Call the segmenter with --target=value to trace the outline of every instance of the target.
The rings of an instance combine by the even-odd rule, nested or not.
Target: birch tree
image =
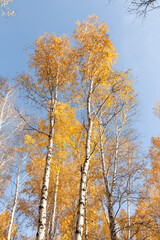
[[[23,123],[20,118],[19,115],[15,109],[16,96],[16,92],[15,88],[12,88],[7,85],[7,81],[5,79],[1,78],[0,79],[0,184],[1,188],[0,193],[0,197],[5,197],[5,191],[7,184],[9,184],[11,175],[12,167],[14,160],[14,148],[12,147],[16,146],[15,141],[21,132],[23,128]]]
[[[71,201],[72,195],[76,194],[75,182],[77,182],[79,178],[78,170],[80,167],[80,162],[76,162],[79,150],[78,145],[82,145],[81,138],[82,125],[77,121],[74,108],[72,108],[66,103],[62,103],[58,102],[55,111],[55,123],[54,127],[55,133],[53,139],[54,144],[53,149],[53,153],[51,166],[50,183],[48,191],[47,217],[46,222],[46,228],[45,239],[53,238],[53,236],[56,236],[61,229],[61,234],[65,233],[66,224],[62,223],[61,220],[66,212],[68,211],[73,202],[76,209],[76,198]],[[43,172],[45,167],[44,150],[45,152],[48,141],[47,136],[35,132],[30,135],[30,138],[35,140],[36,147],[30,156],[30,160],[27,164],[26,169],[28,173],[31,172],[30,178],[28,179],[22,192],[26,196],[21,199],[19,209],[20,214],[25,214],[25,218],[28,224],[32,225],[33,229],[36,227],[38,216],[37,209],[40,196],[40,189],[43,183],[42,180]],[[44,132],[49,128],[45,120],[40,120],[38,124],[38,130]],[[69,220],[72,219],[71,210],[68,216]],[[32,146],[32,141],[29,145]],[[27,219],[29,214],[30,218]],[[32,203],[30,200],[32,197]],[[61,224],[64,226],[61,228]]]
[[[8,218],[9,222],[7,226],[5,231],[6,239],[10,239],[13,234],[11,233],[17,233],[17,229],[14,229],[17,224],[14,223],[16,207],[18,202],[18,194],[20,182],[20,174],[22,165],[19,161],[18,155],[16,155],[16,148],[18,147],[18,143],[21,137],[22,137],[23,123],[20,118],[19,114],[16,110],[15,104],[16,94],[15,88],[10,88],[6,83],[4,79],[1,79],[1,84],[2,88],[0,94],[1,101],[0,104],[0,130],[1,134],[0,139],[0,150],[1,154],[0,169],[0,174],[1,178],[0,182],[1,188],[0,195],[2,195],[1,200],[2,205],[2,209],[6,209],[9,213]],[[14,177],[17,166],[19,166],[16,175],[16,181]],[[13,199],[9,192],[15,191]],[[24,162],[22,159],[20,161]]]
[[[54,119],[56,105],[58,100],[58,94],[65,92],[65,88],[70,84],[72,77],[72,72],[71,61],[72,57],[70,47],[70,41],[68,37],[57,37],[53,34],[47,34],[39,38],[34,44],[34,48],[33,52],[30,56],[29,67],[34,73],[33,77],[28,74],[21,74],[18,76],[18,80],[23,90],[25,90],[27,97],[35,103],[36,103],[37,107],[42,109],[46,111],[48,117],[49,127],[48,132],[43,133],[48,136],[48,149],[46,155],[46,161],[41,194],[39,209],[39,215],[37,235],[36,239],[44,239],[46,226],[46,218],[47,200],[49,184],[50,170],[52,155],[54,130],[55,118]]]
[[[160,191],[160,185],[159,181],[160,171],[160,138],[155,136],[152,140],[151,146],[149,150],[149,153],[147,157],[149,161],[150,165],[150,166],[146,167],[144,173],[143,171],[144,178],[144,182],[142,191],[141,191],[139,200],[136,207],[134,219],[133,217],[133,223],[135,225],[133,230],[135,234],[137,240],[144,239],[151,239],[155,240],[160,238],[160,227],[159,223],[160,219],[160,197],[159,199]],[[138,224],[135,224],[137,222]]]
[[[130,229],[130,223],[126,221],[125,227],[118,220],[121,209],[127,207],[129,203],[128,195],[132,196],[132,199],[138,195],[138,189],[136,190],[137,185],[136,184],[139,177],[138,173],[142,167],[142,163],[138,155],[138,150],[136,140],[133,129],[129,127],[131,123],[131,118],[126,115],[132,116],[132,111],[134,111],[134,96],[133,100],[125,99],[127,101],[129,100],[129,104],[123,106],[114,119],[112,119],[111,126],[105,124],[106,121],[105,118],[101,119],[99,123],[100,143],[100,156],[102,169],[102,173],[104,188],[101,195],[100,200],[101,200],[103,209],[107,209],[106,217],[109,226],[111,239],[116,240],[120,234],[122,228]],[[135,93],[131,91],[132,97]],[[104,191],[105,199],[103,196]],[[128,187],[130,184],[130,190]],[[129,93],[126,98],[130,95]],[[120,95],[118,99],[120,100]],[[108,127],[105,129],[103,128]]]
[[[115,63],[116,55],[115,50],[107,34],[107,26],[103,23],[99,23],[96,18],[92,17],[83,23],[78,22],[76,31],[75,32],[75,38],[77,42],[77,46],[76,50],[79,57],[79,72],[82,89],[82,94],[80,91],[79,101],[81,101],[86,112],[86,125],[85,123],[86,131],[85,160],[83,164],[82,169],[80,188],[79,206],[78,208],[76,232],[76,239],[81,240],[83,235],[84,216],[86,189],[86,179],[87,179],[91,156],[93,153],[97,144],[93,144],[92,138],[93,127],[96,128],[98,116],[103,110],[108,111],[109,115],[106,115],[107,120],[105,120],[104,125],[105,125],[117,116],[118,113],[122,115],[122,110],[124,106],[128,106],[133,104],[135,100],[134,97],[133,83],[130,79],[128,71],[124,72],[125,71],[119,72],[113,68],[113,63]],[[114,193],[117,170],[118,153],[119,143],[119,130],[117,128],[115,148],[115,160],[113,174],[112,191]],[[113,229],[114,224],[111,220],[111,226],[112,236],[115,236],[115,229]],[[113,210],[110,203],[110,218],[113,218]]]
[[[4,209],[4,211],[0,213],[0,235],[1,239],[7,239],[8,228],[10,219],[11,216],[9,211],[8,210],[7,208],[5,211]],[[13,223],[13,230],[11,234],[11,236],[12,238],[17,235],[17,224],[15,223]]]
[[[26,93],[29,103],[34,103],[40,118],[34,126],[25,121],[28,128],[32,131],[29,137],[35,139],[36,146],[26,167],[27,171],[33,170],[30,178],[26,183],[26,187],[23,191],[27,198],[21,199],[19,211],[30,216],[33,229],[38,221],[37,239],[52,239],[60,236],[66,240],[71,239],[82,240],[82,238],[95,239],[103,239],[110,236],[115,240],[118,230],[116,222],[119,210],[127,198],[127,181],[123,175],[128,172],[126,165],[130,152],[128,146],[131,140],[133,132],[129,130],[124,133],[124,129],[128,122],[126,116],[135,99],[133,84],[129,76],[129,72],[115,70],[114,64],[117,57],[115,49],[109,38],[107,24],[99,22],[96,16],[92,16],[82,23],[78,22],[73,35],[74,47],[70,48],[70,39],[66,37],[59,38],[52,34],[47,34],[37,39],[30,57],[29,66],[31,73],[20,74],[18,78],[22,91]],[[36,207],[40,198],[39,214]],[[101,186],[104,179],[104,190]],[[79,121],[75,119],[77,114]],[[101,165],[103,169],[99,172]],[[79,185],[79,192],[76,190]],[[99,224],[96,219],[100,220]]]
[[[30,150],[28,148],[28,153],[24,154],[25,153],[21,150],[25,148],[23,147],[19,148],[16,148],[16,150],[14,154],[14,159],[16,159],[16,161],[14,161],[14,169],[15,167],[17,171],[16,174],[16,180],[12,177],[12,183],[14,183],[15,187],[16,188],[13,188],[15,191],[13,198],[13,202],[10,203],[11,212],[10,221],[8,227],[7,240],[9,240],[11,239],[11,235],[14,230],[14,222],[16,210],[19,200],[19,195],[20,189],[23,185],[27,179],[29,177],[30,173],[25,173],[24,168],[26,163],[28,159],[28,155]],[[23,143],[24,145],[27,144],[27,136],[26,136]],[[12,170],[12,174],[13,176],[14,174],[14,172]],[[34,142],[34,140],[32,140],[32,145]],[[31,142],[31,139],[30,140]]]
[[[11,216],[9,226],[7,237],[7,240],[10,240],[11,238],[12,229],[13,225],[14,217],[16,209],[18,197],[19,186],[20,176],[21,162],[18,168],[17,179],[16,184],[15,197],[14,195],[13,205],[11,213]]]
[[[12,102],[13,93],[10,92],[12,91],[10,91],[5,94],[4,92],[4,95],[1,95],[0,110],[0,156],[1,154],[0,161],[0,176],[1,176],[0,180],[0,184],[1,188],[0,195],[1,196],[4,194],[6,186],[8,182],[11,168],[11,163],[12,155],[11,146],[9,143],[11,140],[14,134],[14,131],[16,131],[16,126],[15,128],[13,127],[15,118],[14,119],[13,108],[13,100]],[[10,131],[7,130],[11,129],[10,130]]]
[[[82,171],[80,185],[80,191],[78,211],[77,216],[76,235],[75,240],[81,240],[83,235],[84,216],[86,193],[86,183],[88,172],[91,155],[91,144],[92,130],[95,116],[96,112],[93,111],[93,102],[96,95],[97,90],[100,85],[105,85],[109,84],[108,77],[109,72],[113,63],[116,58],[115,50],[112,44],[109,39],[108,30],[106,24],[98,22],[96,17],[89,17],[88,20],[83,22],[84,23],[77,22],[77,27],[74,34],[75,39],[77,43],[76,49],[77,55],[79,58],[79,66],[80,82],[82,89],[78,98],[82,99],[82,103],[86,114],[86,136],[85,155],[85,159],[82,167]],[[103,101],[101,104],[103,105]],[[95,110],[98,111],[98,109]]]
[[[57,172],[55,186],[53,197],[51,209],[51,215],[49,223],[50,223],[49,232],[49,240],[55,239],[55,235],[56,231],[55,230],[55,223],[56,225],[55,221],[56,217],[57,201],[58,188],[59,182],[59,169]]]

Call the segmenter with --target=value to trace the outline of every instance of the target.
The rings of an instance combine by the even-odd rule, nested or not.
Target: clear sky
[[[105,21],[109,27],[111,39],[118,52],[119,59],[118,62],[118,68],[122,70],[132,69],[133,76],[136,78],[136,89],[139,97],[139,117],[137,125],[143,144],[144,150],[147,150],[152,136],[160,135],[160,121],[153,114],[153,108],[156,101],[160,101],[160,78],[159,74],[160,64],[160,11],[151,12],[145,19],[136,18],[136,16],[127,14],[124,1],[115,0],[112,4],[107,4],[107,0],[21,0],[13,0],[12,6],[16,12],[16,16],[5,19],[0,18],[0,75],[7,77],[10,79],[16,75],[16,73],[26,69],[27,57],[27,53],[25,49],[30,46],[35,39],[47,32],[52,33],[53,31],[56,35],[67,34],[71,35],[75,27],[76,20],[85,20],[88,15],[96,14],[100,21]]]

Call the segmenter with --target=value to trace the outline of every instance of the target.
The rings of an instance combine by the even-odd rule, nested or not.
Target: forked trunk
[[[109,223],[111,238],[111,240],[116,240],[117,239],[116,236],[116,230],[115,225],[116,227],[114,213],[113,209],[113,205],[111,199],[110,200],[108,204],[108,209]]]

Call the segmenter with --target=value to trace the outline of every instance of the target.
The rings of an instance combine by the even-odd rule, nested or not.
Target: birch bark
[[[46,218],[47,204],[47,200],[49,184],[50,171],[51,165],[52,151],[53,145],[54,127],[54,123],[55,119],[54,118],[54,114],[57,103],[58,85],[57,83],[55,90],[55,94],[53,102],[51,102],[50,113],[50,122],[49,137],[48,150],[46,158],[46,163],[44,175],[42,188],[41,193],[41,197],[39,209],[39,216],[38,229],[36,237],[37,240],[44,240],[45,236],[46,224]]]
[[[89,239],[88,238],[88,218],[87,205],[87,194],[86,192],[85,206],[85,240]]]
[[[11,238],[12,229],[14,218],[16,207],[17,206],[18,194],[19,189],[20,177],[21,164],[20,163],[18,170],[17,177],[16,188],[14,200],[12,209],[10,222],[8,231],[7,240],[10,240]]]
[[[49,239],[50,240],[54,240],[55,238],[55,230],[54,232],[55,226],[55,220],[56,214],[57,198],[58,189],[59,181],[59,171],[57,172],[56,181],[54,194],[53,199],[52,209],[53,207],[52,213],[52,217],[50,223]]]
[[[90,154],[92,129],[92,123],[93,125],[91,114],[91,103],[92,97],[91,99],[93,88],[93,80],[91,80],[90,85],[87,101],[87,122],[88,120],[87,134],[86,143],[85,156],[86,154],[85,159],[82,169],[81,175],[80,192],[79,202],[77,218],[76,231],[75,236],[75,240],[82,240],[83,232],[84,219],[85,205],[86,198],[87,180],[87,176],[89,167],[90,159]]]

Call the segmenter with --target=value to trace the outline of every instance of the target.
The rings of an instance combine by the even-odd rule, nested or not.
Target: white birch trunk
[[[85,206],[85,240],[89,239],[88,238],[88,218],[87,205],[87,191],[86,193]]]
[[[15,212],[17,204],[18,196],[19,187],[20,179],[20,175],[21,165],[20,163],[18,170],[17,177],[16,188],[14,200],[12,209],[10,222],[8,231],[7,240],[10,240],[11,239],[12,227],[13,225]]]
[[[119,141],[119,134],[117,128],[116,130],[116,139],[115,154],[114,166],[113,177],[112,184],[111,193],[112,197],[114,192],[116,181],[117,171],[118,156]]]
[[[75,235],[75,240],[82,240],[83,232],[84,221],[85,203],[86,198],[87,180],[87,176],[89,167],[90,159],[90,148],[91,142],[92,128],[91,109],[91,97],[93,89],[93,80],[91,80],[90,87],[87,100],[87,117],[88,123],[87,134],[86,143],[85,156],[86,154],[85,159],[81,173],[81,174],[80,193],[78,209],[77,218],[76,230]]]
[[[119,135],[117,132],[116,137],[116,142],[115,155],[114,166],[114,170],[112,184],[111,192],[109,196],[108,207],[108,212],[110,223],[111,240],[115,240],[117,239],[116,234],[116,224],[114,215],[113,204],[113,195],[115,187],[116,182],[117,170],[118,156],[119,140]]]
[[[39,215],[38,228],[36,238],[38,240],[44,240],[45,236],[46,225],[46,221],[47,203],[48,191],[49,185],[50,171],[51,165],[51,161],[53,149],[53,145],[54,127],[54,114],[57,102],[57,96],[58,90],[56,86],[55,93],[54,102],[55,103],[51,102],[50,115],[50,123],[49,136],[48,153],[47,151],[45,170],[43,180],[43,184],[42,186],[40,203],[39,208]]]
[[[2,124],[4,120],[3,119],[5,106],[7,102],[8,98],[8,96],[9,92],[5,98],[4,102],[1,107],[0,120],[0,132],[2,128]]]
[[[57,173],[56,180],[55,189],[53,198],[52,209],[53,207],[52,214],[50,224],[49,239],[50,240],[54,240],[55,238],[55,230],[54,232],[55,226],[55,220],[56,214],[57,198],[58,189],[59,181],[59,170]]]

